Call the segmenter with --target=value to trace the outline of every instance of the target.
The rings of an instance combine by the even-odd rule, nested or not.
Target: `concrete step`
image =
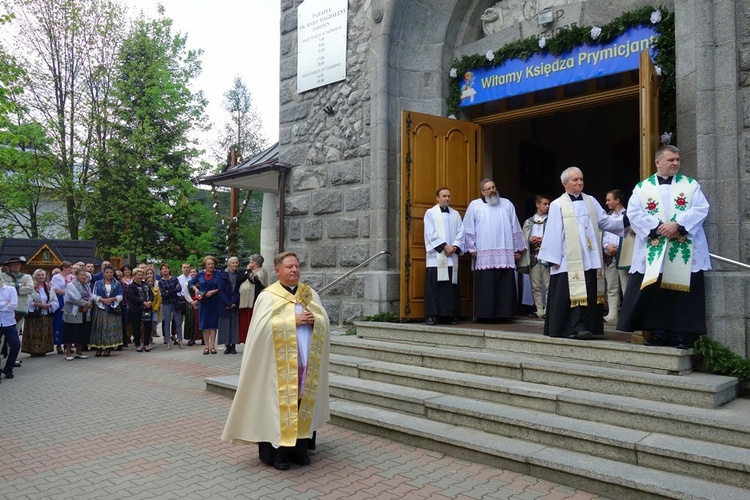
[[[738,486],[750,485],[750,449],[643,431],[502,404],[443,394],[331,374],[330,383],[332,396],[360,403],[422,416],[430,420],[547,445],[627,463],[655,468]]]
[[[660,433],[717,443],[750,448],[750,399],[738,399],[718,409],[697,408],[678,404],[650,401],[631,397],[592,393],[580,390],[552,387],[520,381],[466,374],[452,374],[436,370],[422,369],[409,373],[392,372],[397,366],[392,366],[388,377],[358,378],[360,364],[373,362],[362,358],[353,358],[331,355],[331,395],[402,411],[424,415],[424,409],[412,401],[405,403],[400,396],[394,399],[390,388],[395,380],[401,392],[411,394],[415,398],[429,394],[447,394],[510,405],[578,419],[615,425],[629,429]],[[362,393],[361,387],[367,387],[370,391],[373,384],[383,383],[383,392]],[[338,370],[342,364],[352,369]]]
[[[416,367],[433,368],[439,371],[465,375],[473,374],[546,385],[552,387],[582,390],[708,408],[718,407],[736,398],[738,383],[736,378],[694,373],[682,376],[675,376],[605,367],[575,364],[568,361],[556,361],[505,354],[414,345],[400,343],[369,340],[352,337],[338,337],[331,340],[331,363],[337,365],[331,370],[339,370],[338,363],[347,362],[347,373],[354,376],[364,368],[367,373],[379,366],[368,362],[358,364],[348,357],[365,358]],[[393,383],[392,377],[403,375],[385,375],[382,371],[378,374],[366,376]],[[415,385],[420,388],[430,390],[435,388]],[[444,379],[446,374],[435,373]],[[388,381],[382,377],[391,377]]]
[[[413,323],[390,323],[356,322],[357,337],[364,339],[418,344],[422,346],[467,348],[472,349],[489,349],[501,352],[552,358],[559,360],[565,359],[578,363],[593,363],[603,366],[665,374],[689,374],[692,370],[692,350],[684,350],[668,347],[652,347],[605,339],[614,338],[612,332],[600,340],[585,341],[547,337],[540,334],[540,326],[536,324],[516,323],[504,325],[431,326]]]
[[[714,482],[609,459],[516,438],[503,437],[493,433],[432,421],[423,417],[338,399],[331,402],[332,423],[339,425],[387,437],[411,445],[435,450],[454,456],[555,481],[611,498],[660,498],[746,500],[750,494],[749,489]]]

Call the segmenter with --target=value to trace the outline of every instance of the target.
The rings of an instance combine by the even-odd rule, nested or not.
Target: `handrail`
[[[347,277],[360,268],[364,266],[376,258],[382,255],[391,255],[390,251],[383,250],[373,256],[369,258],[346,273],[333,281],[319,290],[318,291],[319,294],[323,292],[341,280]]]
[[[750,265],[736,261],[723,257],[713,254],[709,253],[709,256],[714,259],[725,263],[731,264],[735,266],[750,270]]]

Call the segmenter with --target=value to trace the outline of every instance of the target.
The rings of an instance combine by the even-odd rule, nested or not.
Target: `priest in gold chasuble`
[[[314,431],[329,420],[328,362],[329,358],[330,328],[329,319],[317,293],[306,284],[300,283],[299,261],[293,252],[285,252],[276,256],[274,263],[279,280],[262,291],[256,301],[241,364],[238,386],[222,437],[234,444],[258,443],[260,457],[263,462],[280,470],[287,470],[291,463],[306,465],[310,463],[307,451],[313,444]]]

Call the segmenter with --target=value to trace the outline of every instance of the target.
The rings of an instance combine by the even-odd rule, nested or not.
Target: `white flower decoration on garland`
[[[486,58],[488,61],[492,61],[496,58],[495,57],[494,51],[491,50],[486,53]]]
[[[596,26],[595,26],[591,28],[590,37],[594,40],[598,39],[601,34],[602,31],[600,27]]]
[[[457,76],[457,72],[456,68],[451,68],[450,71],[450,77],[452,78],[456,78]]]
[[[660,141],[662,145],[666,145],[671,143],[671,141],[673,134],[670,132],[664,132],[660,137]]]
[[[449,115],[448,116],[449,119],[455,119],[453,120],[457,119],[455,115],[451,114]]]
[[[538,41],[538,44],[541,49],[543,49],[546,45],[546,39],[545,37],[541,37]]]
[[[652,14],[651,13],[650,20],[652,24],[656,24],[660,22],[662,18],[660,10],[656,9]]]
[[[658,75],[661,76],[662,76],[662,68],[659,66],[655,66],[655,70]]]

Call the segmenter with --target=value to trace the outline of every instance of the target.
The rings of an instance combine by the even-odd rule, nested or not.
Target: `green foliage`
[[[397,313],[391,312],[382,312],[374,315],[363,318],[364,321],[375,322],[401,323],[402,321],[400,317]]]
[[[701,335],[694,345],[694,354],[698,357],[698,361],[702,368],[711,373],[729,376],[738,378],[742,384],[743,390],[747,390],[750,383],[750,361],[734,353],[730,349],[706,335]]]
[[[157,19],[137,18],[119,50],[117,73],[113,83],[112,94],[117,104],[111,124],[112,132],[106,164],[102,164],[93,190],[91,215],[87,220],[87,232],[98,240],[102,253],[145,256],[157,259],[194,254],[205,255],[216,238],[213,231],[211,213],[206,206],[191,200],[198,190],[193,184],[191,163],[200,153],[191,141],[189,133],[200,128],[206,103],[201,93],[192,93],[190,83],[200,72],[200,52],[186,49],[186,36],[172,33],[172,21],[162,16]]]
[[[355,336],[357,333],[357,331],[356,327],[352,326],[348,328],[343,335],[350,336]]]
[[[649,6],[643,6],[624,13],[607,24],[601,27],[601,35],[595,40],[590,39],[591,26],[578,26],[571,28],[564,28],[549,39],[545,48],[540,48],[537,36],[509,43],[494,51],[494,60],[488,61],[485,54],[468,55],[454,61],[453,66],[457,72],[457,77],[450,79],[449,95],[446,100],[449,115],[460,116],[460,92],[461,76],[468,71],[496,67],[512,59],[526,60],[533,55],[543,53],[557,55],[568,52],[577,47],[585,44],[594,45],[606,44],[629,29],[643,25],[651,25],[659,35],[654,45],[658,51],[654,61],[662,70],[660,93],[661,129],[674,132],[676,128],[675,46],[674,25],[674,14],[662,6],[658,7],[662,15],[662,21],[652,26],[649,18],[656,8]]]

